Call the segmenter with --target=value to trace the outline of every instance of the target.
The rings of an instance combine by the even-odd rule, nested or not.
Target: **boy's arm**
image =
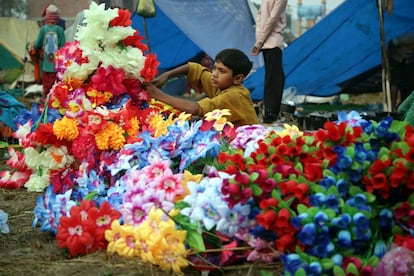
[[[189,66],[187,63],[170,70],[163,73],[159,76],[153,79],[151,83],[155,85],[155,86],[159,88],[163,86],[168,80],[168,79],[176,77],[183,75],[187,75],[187,74],[189,70]]]
[[[176,97],[167,94],[162,91],[153,84],[151,83],[144,83],[145,89],[149,94],[151,97],[157,100],[165,103],[181,111],[197,116],[199,113],[199,104],[196,102]]]

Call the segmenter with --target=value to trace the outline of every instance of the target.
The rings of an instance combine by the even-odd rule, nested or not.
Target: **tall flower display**
[[[414,129],[405,122],[396,121],[389,117],[379,122],[365,120],[356,113],[340,113],[336,122],[326,122],[322,129],[304,133],[294,126],[285,125],[281,132],[258,125],[235,127],[225,120],[229,110],[216,110],[197,120],[149,98],[142,86],[142,81],[149,81],[158,73],[156,55],[145,54],[146,48],[136,30],[132,29],[129,11],[119,9],[107,9],[93,2],[85,13],[85,25],[79,28],[74,42],[68,43],[57,52],[55,61],[59,79],[43,105],[18,116],[19,129],[14,134],[23,146],[23,152],[9,151],[11,170],[0,174],[0,188],[25,188],[29,191],[41,192],[34,210],[33,226],[55,234],[58,246],[67,249],[71,257],[81,256],[100,250],[126,257],[133,257],[181,275],[190,267],[206,271],[240,263],[283,262],[284,275],[382,275],[392,269],[412,273],[413,254],[404,254],[405,258],[391,259],[414,249],[414,195]],[[9,232],[3,218],[3,231]]]

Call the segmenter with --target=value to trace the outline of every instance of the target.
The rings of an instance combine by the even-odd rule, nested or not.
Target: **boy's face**
[[[221,90],[225,90],[226,89],[234,84],[233,70],[226,66],[222,63],[220,61],[216,61],[213,66],[211,78],[211,83],[213,87],[217,87]]]

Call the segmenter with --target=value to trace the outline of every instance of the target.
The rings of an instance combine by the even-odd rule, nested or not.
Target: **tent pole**
[[[149,38],[147,27],[146,17],[143,17],[143,24],[144,30],[146,41],[148,48],[148,50],[151,54],[151,50]]]
[[[385,36],[384,25],[384,20],[383,13],[382,0],[377,0],[377,6],[379,14],[380,24],[381,43],[382,61],[382,84],[384,96],[384,100],[383,104],[384,108],[384,111],[389,112],[393,111],[392,110],[391,104],[390,79],[390,74],[389,61],[387,52],[387,48]]]

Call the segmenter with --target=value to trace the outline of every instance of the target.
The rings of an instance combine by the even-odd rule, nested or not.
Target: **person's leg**
[[[54,72],[43,72],[43,76],[42,80],[43,84],[43,95],[46,97],[49,93],[56,79],[56,73]]]
[[[390,90],[391,96],[391,111],[393,112],[397,111],[398,107],[398,105],[403,101],[398,101],[398,97],[400,92],[401,78],[401,68],[402,64],[399,62],[392,59],[390,59],[390,86],[391,92]]]
[[[263,123],[270,123],[274,121],[278,118],[280,111],[285,80],[285,77],[283,69],[282,56],[282,50],[279,48],[275,48],[271,49],[264,49],[263,53],[265,68],[264,93],[263,104],[264,102],[264,114]]]

